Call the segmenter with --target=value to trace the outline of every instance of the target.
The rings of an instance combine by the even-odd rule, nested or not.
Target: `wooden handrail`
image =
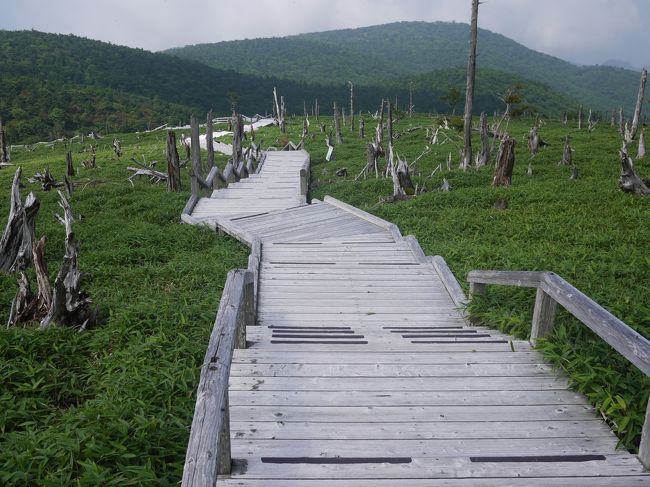
[[[233,352],[234,348],[246,348],[246,326],[254,324],[254,290],[253,273],[249,270],[236,269],[229,272],[202,367],[194,415],[187,450],[181,486],[196,487],[215,484],[218,474],[229,474],[231,469],[230,432],[229,423],[228,384]]]
[[[650,341],[623,322],[561,277],[551,272],[522,272],[474,270],[467,275],[470,286],[470,296],[485,293],[485,284],[508,285],[537,288],[530,339],[534,341],[549,334],[553,327],[556,307],[559,304],[633,364],[646,375],[650,377]],[[639,459],[646,468],[650,468],[650,401],[649,401],[639,449]]]

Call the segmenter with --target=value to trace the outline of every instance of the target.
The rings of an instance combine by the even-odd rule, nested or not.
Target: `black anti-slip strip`
[[[288,326],[274,325],[270,325],[267,327],[271,329],[286,330],[350,330],[352,327],[338,327],[332,326],[322,327],[298,326]]]
[[[444,340],[411,340],[411,343],[422,344],[457,344],[478,343],[482,343],[486,344],[495,343],[508,343],[508,340],[462,340],[458,341]]]
[[[583,455],[548,455],[526,456],[500,456],[496,457],[492,456],[478,457],[470,457],[470,462],[575,462],[598,461],[602,461],[606,460],[606,457],[602,455],[592,455],[587,454]]]
[[[334,457],[330,458],[316,457],[261,457],[262,463],[287,464],[375,464],[382,463],[397,464],[412,463],[411,457]]]
[[[402,337],[407,338],[462,338],[460,339],[469,338],[486,338],[492,336],[488,334],[473,334],[469,335],[455,334],[409,334],[407,335],[402,335]],[[472,340],[463,340],[465,342]]]
[[[330,341],[328,340],[271,340],[271,344],[356,344],[368,344],[368,341],[355,341],[333,340]]]
[[[354,330],[329,330],[325,329],[315,330],[317,329],[309,330],[295,330],[279,329],[275,329],[271,331],[275,334],[281,333],[288,334],[317,334],[321,333],[332,334],[355,334]]]
[[[444,330],[451,329],[455,330],[463,327],[460,325],[458,326],[444,326],[440,327],[422,326],[386,326],[381,328],[391,330],[391,332],[399,333],[403,330]]]
[[[308,334],[304,335],[298,334],[293,334],[275,333],[271,336],[274,338],[312,338],[317,339],[321,338],[326,339],[362,339],[365,337],[362,335],[346,335],[340,336],[324,334],[325,335]]]

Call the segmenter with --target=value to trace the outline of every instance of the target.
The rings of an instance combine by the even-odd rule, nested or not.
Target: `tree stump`
[[[74,177],[75,175],[75,171],[74,169],[72,157],[71,150],[66,151],[66,175],[69,177]]]
[[[480,132],[481,148],[481,152],[479,156],[476,161],[476,169],[480,169],[480,168],[489,164],[490,156],[490,146],[488,128],[487,114],[484,112],[482,112],[480,118]]]
[[[13,179],[11,194],[10,210],[6,227],[0,240],[0,271],[8,273],[26,269],[32,263],[32,246],[35,239],[35,219],[40,207],[40,203],[33,193],[29,193],[24,203],[21,201],[20,186],[21,168],[18,168]]]
[[[166,186],[168,192],[180,192],[182,188],[181,183],[181,177],[179,156],[176,145],[176,137],[173,131],[169,130],[167,133],[167,147],[166,151],[167,161],[167,174],[168,174]]]
[[[622,191],[640,195],[650,195],[650,182],[642,180],[636,173],[633,161],[629,155],[627,145],[624,143],[622,148],[619,151],[621,166],[621,174],[618,181],[619,187]]]
[[[122,153],[121,142],[117,139],[115,138],[113,141],[112,145],[114,152],[118,159],[121,157]]]
[[[565,140],[562,159],[559,164],[564,165],[571,165],[572,163],[572,155],[571,140],[570,135],[566,134]]]
[[[363,117],[360,117],[359,124],[359,137],[360,139],[364,139],[365,137],[365,121]]]
[[[40,328],[45,329],[55,324],[83,330],[95,324],[97,316],[97,309],[86,293],[81,290],[81,286],[84,275],[78,268],[78,257],[79,245],[74,236],[72,228],[73,218],[71,207],[64,195],[59,190],[59,204],[64,212],[63,217],[57,217],[64,226],[66,235],[65,242],[65,253],[63,263],[55,280],[52,295],[51,306],[47,315],[41,322]]]
[[[646,153],[645,140],[645,131],[641,131],[639,138],[637,159],[638,158],[639,159],[644,157]]]
[[[502,141],[498,153],[495,172],[492,185],[495,187],[503,186],[507,187],[512,185],[512,177],[515,161],[515,151],[516,141],[506,136]]]

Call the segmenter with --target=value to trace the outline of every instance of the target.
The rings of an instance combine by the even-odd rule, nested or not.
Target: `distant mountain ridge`
[[[255,75],[280,77],[307,82],[340,83],[350,80],[364,84],[372,84],[465,66],[466,62],[469,25],[462,23],[436,22],[398,22],[382,25],[296,35],[278,38],[241,40],[188,46],[166,50],[172,55],[201,62],[211,66]],[[479,28],[477,64],[479,70],[487,68],[518,76],[544,84],[554,90],[595,110],[608,111],[622,106],[627,112],[632,109],[635,100],[639,74],[631,70],[608,66],[578,66],[567,61],[532,50],[502,35]]]

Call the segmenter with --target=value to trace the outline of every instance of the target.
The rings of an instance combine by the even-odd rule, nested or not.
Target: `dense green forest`
[[[165,54],[119,46],[69,35],[48,34],[35,31],[0,31],[0,71],[3,75],[0,85],[0,117],[6,124],[10,144],[59,137],[81,131],[114,131],[141,130],[165,123],[175,124],[187,120],[190,113],[204,114],[211,108],[221,114],[229,113],[231,101],[236,101],[239,110],[249,114],[270,112],[273,86],[285,97],[289,112],[302,114],[304,100],[310,106],[317,97],[323,114],[329,114],[334,100],[346,106],[349,96],[346,72],[330,71],[337,81],[328,84],[250,75],[211,67],[196,61],[186,60]],[[452,68],[399,79],[394,71],[382,81],[380,71],[373,83],[355,79],[355,110],[375,112],[382,97],[397,98],[400,108],[407,108],[409,83],[413,83],[415,107],[420,112],[450,111],[463,105],[465,76],[463,68]],[[543,84],[524,77],[490,69],[479,69],[474,110],[491,112],[504,108],[498,94],[517,84],[531,113],[558,115],[565,109],[575,110],[579,102],[559,94]],[[310,72],[310,56],[308,51],[290,50],[291,64],[301,71]],[[461,95],[452,104],[448,98],[452,88]],[[331,71],[338,65],[333,57],[325,63]]]
[[[256,39],[194,45],[166,51],[182,58],[197,60],[217,68],[237,70],[248,74],[281,76],[289,79],[335,83],[348,79],[362,83],[375,83],[379,80],[424,74],[447,69],[465,67],[469,34],[468,24],[440,22],[400,22],[390,24],[361,28],[339,30],[268,39]],[[607,111],[621,106],[629,112],[633,107],[639,75],[633,71],[609,66],[579,66],[530,49],[502,35],[479,28],[478,41],[477,70],[490,68],[534,80],[577,100],[594,110]]]

